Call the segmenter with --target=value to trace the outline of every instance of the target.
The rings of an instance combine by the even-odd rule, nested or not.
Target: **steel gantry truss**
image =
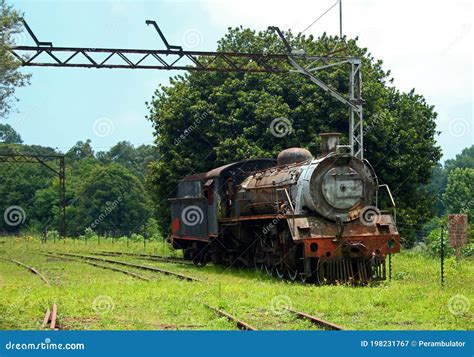
[[[62,237],[65,237],[66,232],[65,203],[65,160],[64,155],[47,155],[25,154],[12,154],[14,153],[4,154],[0,153],[0,163],[16,163],[14,164],[23,163],[33,163],[42,165],[57,175],[59,179],[59,190],[60,222],[59,232]],[[59,170],[49,164],[52,161],[59,161]]]
[[[161,50],[110,48],[56,47],[50,42],[43,42],[39,41],[27,23],[23,21],[26,28],[37,46],[14,46],[9,50],[24,66],[90,68],[106,68],[176,70],[230,72],[271,73],[286,74],[294,72],[303,75],[349,108],[349,137],[351,154],[363,160],[363,113],[361,60],[353,57],[317,56],[308,55],[304,53],[293,51],[283,34],[276,26],[268,29],[277,32],[285,45],[286,53],[279,54],[269,53],[212,52],[204,51],[186,51],[180,46],[170,45],[155,21],[147,20],[145,24],[154,26],[166,48]],[[315,75],[319,70],[348,64],[349,70],[349,93],[345,95],[332,88]]]

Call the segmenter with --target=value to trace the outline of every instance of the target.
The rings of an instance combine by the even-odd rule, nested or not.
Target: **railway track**
[[[334,330],[344,330],[341,326],[334,324],[330,322],[311,315],[301,312],[290,309],[286,309],[291,313],[294,314],[297,318],[305,319],[316,325],[321,326],[327,329]]]
[[[1,259],[12,262],[20,266],[25,268],[31,272],[37,275],[49,286],[51,286],[50,282],[48,280],[40,271],[33,267],[21,262],[17,260],[12,259],[0,258]]]
[[[314,316],[301,312],[291,309],[287,309],[288,312],[298,318],[307,320],[316,325],[330,330],[343,330],[343,327],[340,326]],[[236,327],[242,330],[258,330],[248,323],[238,318],[222,309],[210,306],[211,305],[203,304],[208,308],[213,311],[218,315],[226,317],[231,322],[235,323]]]
[[[105,269],[111,270],[125,274],[141,280],[149,281],[152,280],[148,278],[139,274],[127,270],[100,264],[85,260],[81,259],[76,259],[69,257],[59,256],[51,254],[43,254],[46,256],[54,258],[64,259],[72,261],[79,262],[91,265],[97,267]]]
[[[221,309],[205,304],[203,305],[213,311],[217,314],[225,317],[230,321],[235,323],[236,325],[240,330],[253,331],[257,330],[256,328]]]
[[[176,277],[183,280],[192,281],[202,281],[198,279],[187,275],[186,275],[167,270],[155,267],[148,266],[131,263],[114,260],[96,257],[77,254],[67,253],[56,253],[57,255],[62,256],[75,257],[83,259],[99,261],[131,267],[144,270],[155,272],[170,276]],[[47,252],[51,254],[53,252]]]
[[[53,304],[52,311],[48,308],[43,319],[43,324],[42,322],[41,328],[45,329],[48,328],[53,330],[57,330],[58,329],[57,324],[57,304]],[[48,326],[49,323],[49,328]]]
[[[136,257],[147,260],[154,261],[164,262],[178,264],[189,265],[193,265],[192,263],[187,261],[183,259],[177,258],[166,257],[155,255],[139,253],[117,252],[98,252],[94,253],[91,253],[91,254],[103,256],[125,256]]]

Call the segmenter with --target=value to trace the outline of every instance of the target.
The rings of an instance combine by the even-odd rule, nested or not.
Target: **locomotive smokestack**
[[[323,156],[336,151],[337,146],[339,145],[341,133],[337,133],[333,132],[334,133],[322,133],[320,134],[321,142],[320,151],[321,149],[321,155]]]

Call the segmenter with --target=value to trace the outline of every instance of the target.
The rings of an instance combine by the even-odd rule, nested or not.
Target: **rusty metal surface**
[[[458,248],[466,245],[467,241],[467,234],[468,218],[467,214],[449,214],[448,219],[448,234],[449,242],[452,247]]]
[[[51,316],[51,319],[50,328],[54,330],[56,328],[57,314],[57,306],[58,305],[54,304],[53,305]]]
[[[84,263],[93,266],[118,272],[134,277],[138,279],[146,281],[152,280],[148,278],[133,272],[118,268],[99,264],[81,259],[76,259],[69,257],[58,256],[51,254],[45,254],[45,255],[50,257],[64,259],[72,261]]]
[[[189,281],[202,281],[196,278],[182,274],[159,268],[131,263],[95,257],[69,253],[55,253],[61,256],[69,256],[76,257],[84,259],[93,260],[99,261],[127,266],[159,273],[171,276],[177,277],[177,278]]]
[[[113,252],[109,251],[107,252],[103,251],[105,252],[97,252],[91,253],[95,255],[112,256],[125,256],[136,257],[142,259],[147,259],[147,260],[163,262],[170,263],[188,265],[192,265],[192,264],[182,258],[168,257],[161,256],[149,254],[136,253],[120,252]]]
[[[225,317],[229,320],[235,323],[236,325],[240,330],[253,331],[257,330],[256,328],[245,322],[232,315],[225,311],[221,309],[216,308],[206,304],[203,305],[218,314]]]
[[[223,176],[229,173],[238,171],[243,172],[252,172],[262,170],[266,168],[275,166],[277,160],[265,158],[261,159],[254,159],[244,160],[232,163],[215,168],[207,172],[195,174],[185,177],[183,181],[208,179]]]
[[[45,329],[47,325],[50,320],[51,312],[49,308],[48,308],[43,319],[43,324],[42,322],[41,328]]]
[[[52,309],[51,311],[48,307],[45,313],[42,324],[41,323],[41,328],[44,329],[58,330],[59,329],[59,325],[57,321],[58,319],[58,308],[57,304],[53,304]]]
[[[23,263],[17,260],[11,259],[0,258],[1,259],[12,262],[20,266],[25,268],[31,272],[37,275],[49,286],[51,286],[50,282],[47,279],[40,271],[33,267]]]
[[[335,330],[344,330],[344,328],[340,326],[314,316],[305,313],[290,309],[287,310],[301,318],[308,320],[313,323],[324,327],[328,329]]]

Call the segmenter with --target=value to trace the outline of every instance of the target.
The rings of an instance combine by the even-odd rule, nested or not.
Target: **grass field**
[[[39,329],[46,309],[54,303],[58,304],[58,321],[62,329],[88,329],[235,329],[235,325],[206,308],[203,303],[222,308],[259,329],[317,329],[314,325],[286,313],[285,306],[317,316],[349,329],[359,330],[364,329],[473,329],[474,321],[471,307],[474,295],[474,260],[464,260],[457,264],[452,258],[446,261],[446,281],[444,289],[439,286],[439,262],[422,254],[407,251],[393,257],[393,279],[373,286],[357,287],[343,285],[335,286],[319,286],[281,281],[259,272],[211,266],[198,267],[122,257],[114,259],[158,267],[200,278],[201,282],[189,282],[170,276],[125,267],[152,280],[143,281],[121,273],[91,266],[83,263],[48,257],[40,253],[47,251],[91,253],[101,251],[145,252],[143,243],[93,242],[88,243],[71,241],[41,244],[36,238],[0,238],[0,257],[19,260],[40,270],[52,284],[50,288],[36,275],[7,260],[0,260],[0,329]],[[167,245],[160,243],[147,244],[146,253],[172,254]]]

